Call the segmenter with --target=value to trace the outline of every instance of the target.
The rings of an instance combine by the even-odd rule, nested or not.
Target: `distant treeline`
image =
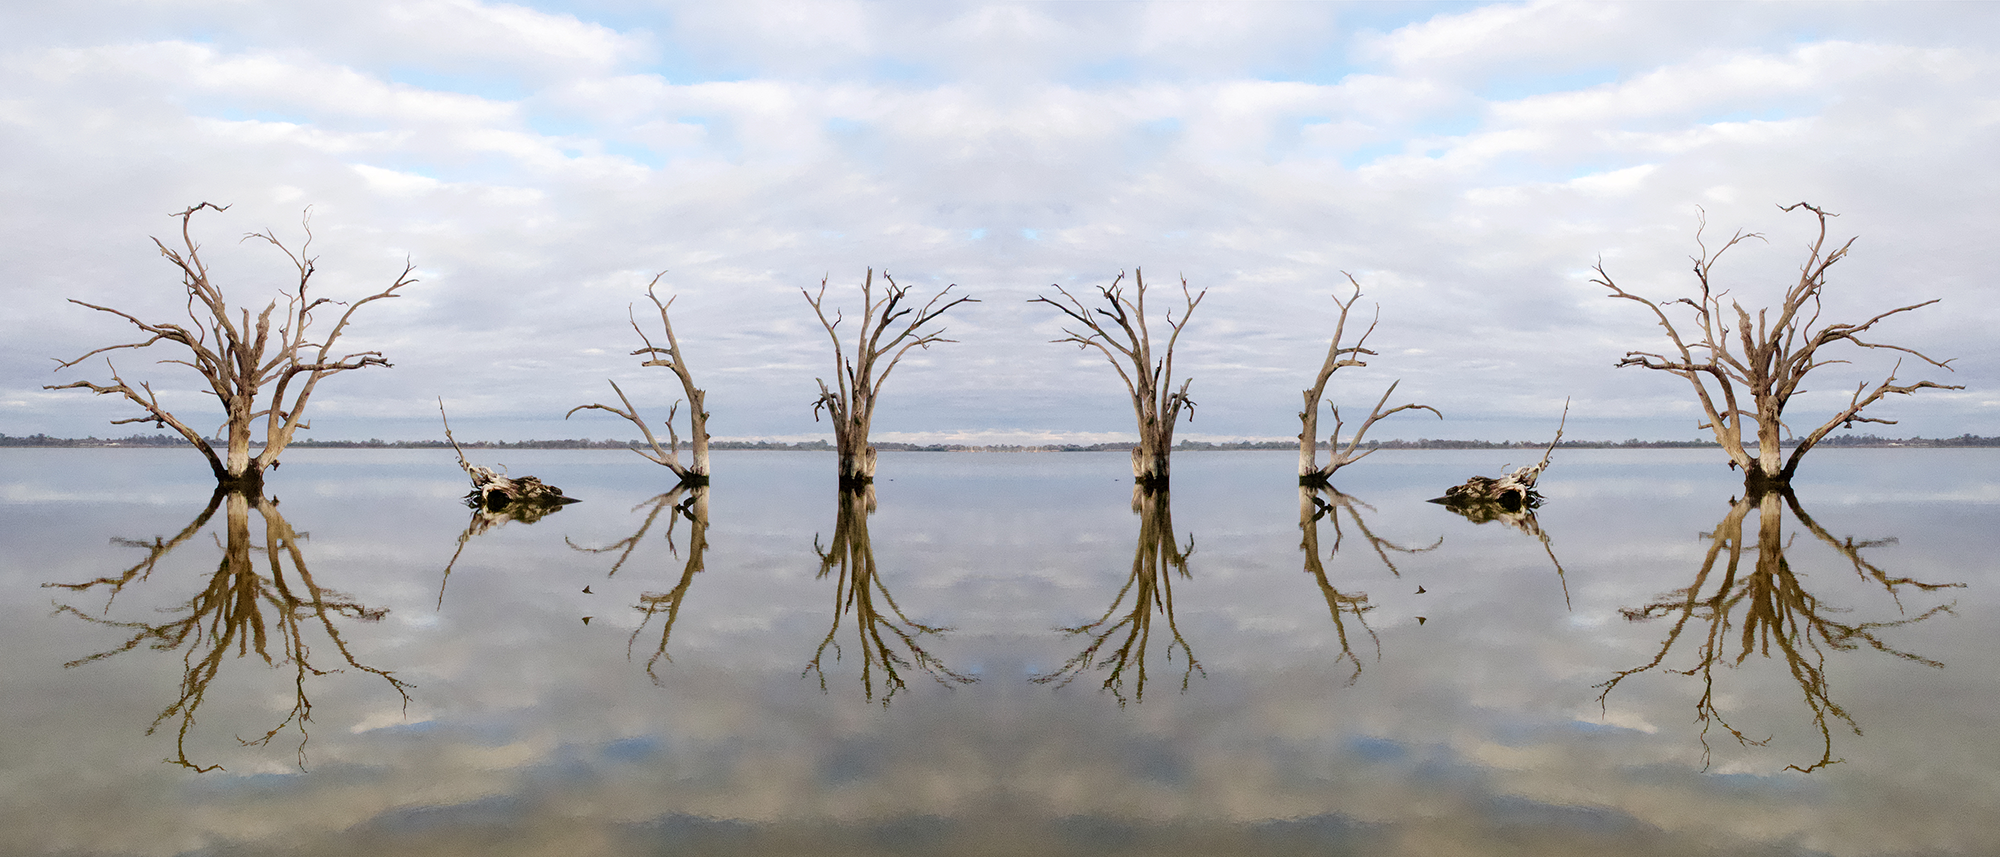
[[[90,448],[121,447],[180,447],[189,445],[181,436],[170,434],[135,434],[118,438],[62,438],[39,434],[28,436],[0,435],[0,447]],[[873,445],[880,451],[946,452],[965,451],[1002,452],[1074,452],[1127,451],[1137,446],[1135,442],[1039,445],[984,445],[878,442]],[[1828,436],[1817,447],[1852,448],[1915,448],[2000,447],[2000,438],[1965,434],[1950,438],[1885,438],[1871,434]],[[1423,450],[1456,449],[1464,450],[1543,449],[1546,441],[1498,441],[1426,439],[1398,440],[1364,443],[1364,448]],[[473,441],[459,444],[466,449],[624,449],[644,446],[639,440],[560,439],[517,441]],[[294,440],[292,448],[418,449],[450,449],[444,440],[394,441],[371,439],[363,441],[321,440]],[[1623,441],[1561,441],[1560,449],[1637,449],[1704,448],[1717,446],[1712,440],[1680,441],[1653,441],[1630,439]],[[835,447],[823,439],[796,443],[764,441],[711,441],[712,450],[832,451]],[[1219,443],[1183,440],[1173,447],[1181,451],[1248,450],[1297,450],[1297,441],[1247,441]],[[213,438],[210,443],[222,447],[227,443]]]

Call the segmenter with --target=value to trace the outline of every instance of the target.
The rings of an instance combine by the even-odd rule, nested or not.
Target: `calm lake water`
[[[477,520],[457,500],[467,486],[450,452],[293,450],[270,482],[271,503],[208,506],[211,478],[188,451],[0,449],[0,852],[25,855],[1230,854],[1489,855],[2000,855],[2000,571],[2000,450],[1817,450],[1797,486],[1797,503],[1733,504],[1741,485],[1713,451],[1561,451],[1542,482],[1549,501],[1534,518],[1475,523],[1424,500],[1468,476],[1532,462],[1530,452],[1384,452],[1342,474],[1339,492],[1300,497],[1291,452],[1178,453],[1171,498],[1134,498],[1125,454],[883,454],[874,505],[838,494],[830,453],[719,452],[707,494],[660,497],[669,474],[627,453],[477,451],[477,460],[540,476],[584,500],[535,522]]]

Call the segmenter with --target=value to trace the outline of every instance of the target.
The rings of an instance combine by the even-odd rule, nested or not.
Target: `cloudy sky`
[[[1372,365],[1335,380],[1335,400],[1364,409],[1390,381],[1447,416],[1385,423],[1378,437],[1545,437],[1569,397],[1572,438],[1696,438],[1696,419],[1682,380],[1613,365],[1626,350],[1663,344],[1642,310],[1588,282],[1598,259],[1628,288],[1665,299],[1685,292],[1700,211],[1718,236],[1742,228],[1767,234],[1720,267],[1720,283],[1755,306],[1794,275],[1813,223],[1775,205],[1807,200],[1838,213],[1836,238],[1860,237],[1831,280],[1826,317],[1848,319],[1935,296],[1945,303],[1882,325],[1882,338],[1957,359],[1955,374],[1905,365],[1901,375],[1967,386],[1884,403],[1885,435],[2000,434],[1994,236],[2000,233],[2000,8],[1983,4],[755,4],[388,2],[297,4],[164,1],[13,5],[0,15],[0,302],[0,433],[107,434],[127,406],[42,384],[109,377],[102,362],[56,374],[53,362],[129,336],[119,320],[63,302],[72,296],[167,321],[183,311],[175,277],[147,237],[171,238],[171,213],[203,200],[232,207],[194,222],[218,281],[234,300],[261,305],[284,280],[272,250],[234,240],[266,227],[293,241],[310,205],[322,294],[355,297],[386,286],[410,259],[422,281],[401,299],[367,306],[343,343],[382,351],[397,365],[329,380],[312,403],[314,438],[436,438],[435,399],[443,395],[469,438],[628,437],[632,428],[597,411],[563,423],[564,410],[608,396],[612,377],[657,417],[678,393],[668,372],[637,368],[626,310],[664,269],[679,332],[722,438],[824,438],[809,406],[833,356],[800,291],[830,277],[828,300],[853,313],[870,265],[925,293],[952,284],[981,301],[951,311],[946,344],[906,361],[890,382],[876,438],[1008,442],[1130,438],[1131,411],[1103,359],[1059,344],[1056,314],[1028,301],[1057,284],[1083,290],[1144,267],[1158,308],[1180,276],[1206,293],[1177,355],[1199,407],[1183,438],[1288,438],[1350,271],[1382,314]],[[1890,357],[1862,352],[1794,406],[1809,414],[1890,371]],[[127,352],[118,369],[196,407],[189,372]]]

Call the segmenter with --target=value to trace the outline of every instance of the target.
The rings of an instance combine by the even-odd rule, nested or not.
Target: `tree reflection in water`
[[[408,705],[408,684],[390,672],[359,663],[336,624],[341,620],[375,622],[388,613],[385,608],[369,608],[349,596],[321,586],[312,577],[298,543],[305,535],[296,533],[270,500],[242,493],[218,490],[194,521],[171,539],[120,543],[146,548],[149,556],[121,574],[80,583],[47,583],[46,587],[77,593],[103,593],[106,604],[95,614],[59,602],[57,610],[131,635],[121,645],[65,664],[66,668],[92,663],[145,646],[158,651],[182,651],[185,668],[177,699],[164,708],[145,731],[150,736],[164,723],[176,721],[176,755],[165,761],[203,772],[221,769],[221,764],[199,764],[188,757],[187,743],[212,683],[222,671],[232,648],[239,659],[254,654],[272,667],[290,667],[293,688],[292,707],[280,722],[255,739],[237,739],[244,746],[265,746],[289,727],[298,731],[297,764],[304,769],[313,707],[306,686],[309,678],[343,671],[313,666],[306,638],[315,628],[333,645],[346,666],[381,677]],[[226,533],[222,559],[206,586],[181,604],[161,610],[169,619],[159,622],[120,621],[108,618],[113,601],[131,585],[148,581],[160,562],[207,524],[219,507],[225,509]],[[264,524],[263,544],[252,543],[249,514],[254,509]],[[253,559],[262,551],[266,573],[261,573]]]
[[[1102,688],[1115,696],[1122,707],[1127,701],[1127,678],[1132,678],[1130,700],[1142,701],[1148,677],[1146,665],[1155,613],[1164,614],[1170,638],[1164,649],[1170,663],[1177,649],[1184,660],[1180,687],[1185,692],[1195,672],[1205,673],[1175,622],[1171,575],[1162,572],[1168,566],[1182,578],[1189,578],[1188,557],[1195,551],[1192,535],[1182,548],[1174,535],[1169,490],[1134,485],[1131,508],[1140,518],[1140,531],[1130,572],[1108,609],[1098,619],[1075,627],[1060,628],[1065,634],[1085,639],[1085,647],[1054,671],[1033,677],[1032,682],[1062,687],[1089,670],[1107,670]]]
[[[822,660],[830,649],[838,662],[845,653],[838,639],[844,619],[853,613],[853,629],[861,657],[861,681],[866,699],[875,700],[878,671],[882,689],[881,700],[885,708],[896,693],[906,688],[903,672],[913,665],[944,686],[972,683],[978,679],[955,672],[924,647],[925,637],[941,638],[953,629],[912,621],[897,603],[879,574],[866,520],[876,507],[876,492],[872,484],[840,490],[834,536],[824,548],[815,536],[814,548],[821,560],[817,578],[824,579],[837,568],[833,622],[802,675],[816,674],[823,692],[827,689]]]
[[[1320,522],[1330,521],[1333,535],[1332,544],[1325,554],[1325,561],[1338,556],[1346,535],[1340,518],[1344,511],[1351,525],[1393,575],[1400,577],[1400,572],[1391,555],[1395,553],[1410,554],[1427,552],[1443,545],[1442,537],[1430,545],[1422,547],[1406,547],[1377,536],[1368,526],[1360,510],[1375,511],[1373,507],[1329,486],[1303,486],[1299,487],[1299,514],[1306,573],[1312,575],[1327,605],[1342,650],[1334,663],[1347,662],[1352,670],[1344,685],[1351,686],[1360,676],[1363,666],[1352,650],[1347,619],[1354,620],[1374,644],[1378,661],[1380,656],[1380,639],[1367,622],[1366,613],[1374,609],[1366,593],[1344,593],[1329,581],[1321,552]]]
[[[1901,601],[1905,590],[1926,592],[1965,585],[1961,583],[1936,584],[1888,575],[1863,555],[1863,550],[1894,543],[1895,539],[1863,540],[1836,538],[1806,514],[1790,490],[1772,490],[1738,499],[1713,532],[1704,535],[1711,543],[1693,583],[1646,605],[1620,611],[1629,622],[1644,622],[1665,617],[1673,622],[1656,655],[1647,664],[1620,671],[1601,685],[1600,706],[1626,678],[1661,667],[1683,639],[1694,639],[1693,666],[1665,671],[1698,678],[1703,689],[1695,705],[1706,770],[1711,759],[1710,728],[1720,726],[1742,746],[1765,746],[1772,738],[1754,739],[1730,722],[1718,706],[1715,667],[1740,668],[1754,653],[1771,659],[1774,647],[1799,687],[1823,746],[1819,759],[1807,765],[1790,764],[1788,769],[1809,773],[1842,761],[1833,757],[1833,721],[1837,720],[1858,736],[1862,731],[1846,710],[1833,700],[1825,671],[1828,651],[1851,651],[1865,646],[1900,659],[1939,668],[1940,662],[1889,646],[1879,635],[1886,629],[1910,625],[1953,610],[1949,602],[1910,616]],[[1875,622],[1840,621],[1850,609],[1831,605],[1807,589],[1787,557],[1781,523],[1787,506],[1800,525],[1847,560],[1863,582],[1882,587],[1904,618]],[[1745,543],[1744,521],[1753,508],[1760,517],[1754,546]],[[1741,557],[1754,548],[1753,568],[1744,569]]]
[[[672,490],[637,505],[632,509],[650,508],[640,528],[631,536],[603,548],[586,548],[569,541],[570,548],[589,553],[620,552],[606,577],[615,576],[664,512],[669,517],[665,536],[670,552],[679,557],[674,534],[680,520],[685,519],[690,525],[688,552],[679,581],[667,592],[644,592],[635,608],[643,614],[642,622],[628,638],[628,659],[641,635],[656,617],[663,618],[659,642],[644,668],[656,685],[662,683],[656,668],[661,661],[672,662],[667,647],[682,602],[696,575],[703,570],[709,520],[709,486],[682,483]]]

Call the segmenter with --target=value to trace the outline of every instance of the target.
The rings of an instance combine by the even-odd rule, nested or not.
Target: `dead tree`
[[[837,364],[837,389],[829,389],[823,378],[818,380],[821,391],[813,406],[816,422],[823,409],[832,423],[839,460],[839,483],[850,488],[873,482],[877,453],[868,440],[873,418],[886,379],[908,350],[956,340],[942,338],[943,329],[926,332],[923,328],[958,304],[977,301],[967,296],[946,300],[955,284],[946,287],[917,310],[903,304],[911,289],[899,286],[885,271],[884,278],[888,285],[879,302],[872,292],[873,272],[869,268],[863,283],[864,310],[854,356],[850,357],[842,343],[836,326],[843,320],[837,309],[830,319],[823,304],[827,281],[824,277],[818,294],[802,290],[833,343]]]
[[[1638,302],[1651,310],[1673,347],[1667,354],[1631,350],[1618,364],[1668,372],[1689,380],[1704,411],[1705,424],[1753,489],[1788,484],[1804,455],[1836,428],[1861,423],[1894,424],[1893,420],[1863,416],[1861,411],[1890,394],[1910,394],[1921,389],[1964,389],[1927,381],[1897,385],[1899,358],[1885,379],[1870,389],[1867,382],[1858,383],[1847,405],[1799,440],[1789,458],[1783,458],[1779,443],[1791,433],[1784,421],[1784,410],[1810,372],[1846,360],[1820,354],[1820,349],[1838,345],[1902,352],[1949,371],[1951,359],[1936,360],[1914,349],[1862,339],[1879,321],[1938,302],[1934,299],[1888,310],[1858,324],[1819,321],[1827,271],[1846,256],[1855,238],[1829,250],[1828,225],[1832,214],[1805,202],[1781,207],[1782,211],[1807,210],[1816,216],[1819,228],[1797,281],[1789,287],[1773,319],[1769,308],[1758,308],[1755,319],[1738,301],[1722,302],[1727,292],[1714,289],[1710,275],[1722,255],[1739,243],[1763,235],[1739,231],[1714,252],[1700,239],[1706,216],[1696,234],[1700,253],[1692,258],[1700,293],[1661,304],[1629,292],[1616,284],[1599,262],[1593,282],[1610,290],[1610,296]],[[1688,314],[1677,323],[1666,311],[1684,305]],[[1755,452],[1745,450],[1745,432],[1755,437]]]
[[[684,484],[697,485],[706,484],[710,476],[709,435],[706,429],[705,391],[696,387],[678,343],[668,312],[673,297],[662,303],[654,290],[664,271],[648,285],[648,296],[657,308],[665,335],[666,347],[657,347],[640,327],[628,306],[631,324],[645,346],[630,353],[635,356],[648,356],[641,366],[662,366],[670,369],[678,377],[689,404],[689,438],[691,462],[685,466],[679,461],[681,439],[673,424],[679,402],[672,406],[663,424],[669,433],[669,447],[663,450],[654,434],[616,383],[609,382],[623,404],[622,408],[596,403],[573,408],[565,415],[565,419],[580,410],[600,409],[625,418],[641,429],[651,451],[634,448],[635,452],[671,470]]]
[[[1101,688],[1114,696],[1122,707],[1128,701],[1127,682],[1131,681],[1130,701],[1142,702],[1148,679],[1147,665],[1155,614],[1164,615],[1169,640],[1163,648],[1170,663],[1178,649],[1183,659],[1181,690],[1186,692],[1195,673],[1206,674],[1176,624],[1173,594],[1173,570],[1180,578],[1191,578],[1187,560],[1194,550],[1192,535],[1184,547],[1175,540],[1169,491],[1141,484],[1133,486],[1132,509],[1142,520],[1129,575],[1109,606],[1096,620],[1060,630],[1069,637],[1084,639],[1084,648],[1057,669],[1031,678],[1034,683],[1063,687],[1091,669],[1105,672]]]
[[[147,423],[172,428],[206,456],[220,485],[257,492],[265,468],[273,466],[297,430],[308,427],[304,419],[307,402],[321,379],[346,370],[390,365],[379,352],[367,351],[337,355],[333,347],[358,309],[374,300],[397,297],[397,290],[416,282],[409,262],[390,287],[350,303],[309,295],[310,281],[315,272],[309,209],[302,223],[306,238],[295,253],[269,230],[244,236],[269,243],[285,255],[296,270],[296,284],[252,319],[249,308],[232,309],[211,277],[191,232],[191,217],[205,208],[223,212],[227,207],[204,202],[173,215],[182,221],[179,250],[153,238],[159,250],[180,272],[191,325],[148,322],[123,311],[70,298],[71,303],[124,318],[145,335],[139,340],[97,348],[58,367],[69,368],[97,354],[123,349],[141,349],[165,341],[185,348],[185,356],[158,361],[189,367],[199,373],[222,407],[225,448],[218,454],[204,434],[168,410],[147,381],[133,388],[107,359],[112,384],[102,385],[83,380],[44,389],[86,388],[97,394],[119,394],[143,410],[139,416],[116,420],[112,424]],[[322,335],[312,330],[316,310],[327,304],[342,308],[335,324]],[[252,455],[254,425],[264,419],[262,446]]]
[[[1357,428],[1343,448],[1340,437],[1342,422],[1338,408],[1326,400],[1332,412],[1334,428],[1329,440],[1329,451],[1333,459],[1323,467],[1316,464],[1318,411],[1328,379],[1340,368],[1367,366],[1362,355],[1373,356],[1377,353],[1367,348],[1366,343],[1379,321],[1379,305],[1376,317],[1351,345],[1342,345],[1350,311],[1361,295],[1361,288],[1351,275],[1344,272],[1354,291],[1344,302],[1335,294],[1334,299],[1340,311],[1326,357],[1312,387],[1304,391],[1304,408],[1299,414],[1301,421],[1299,475],[1301,485],[1311,486],[1326,485],[1335,471],[1368,456],[1374,449],[1356,452],[1371,427],[1383,418],[1405,410],[1427,410],[1442,419],[1441,413],[1431,406],[1409,403],[1382,410],[1400,381],[1391,383],[1369,415]]]
[[[1809,773],[1842,761],[1834,756],[1834,723],[1842,723],[1857,736],[1861,731],[1851,715],[1833,697],[1826,664],[1830,653],[1870,649],[1910,662],[1941,669],[1939,661],[1893,647],[1883,638],[1884,632],[1954,612],[1950,602],[1911,616],[1901,601],[1906,589],[1927,593],[1964,584],[1935,584],[1887,575],[1861,552],[1895,541],[1836,538],[1806,515],[1788,489],[1745,493],[1706,538],[1710,543],[1704,561],[1687,588],[1672,591],[1643,606],[1620,610],[1626,620],[1634,623],[1665,619],[1672,623],[1651,661],[1618,672],[1601,684],[1600,705],[1627,679],[1652,670],[1699,679],[1701,691],[1694,705],[1706,769],[1711,757],[1709,730],[1718,725],[1741,746],[1764,746],[1775,736],[1757,738],[1731,722],[1720,706],[1737,694],[1718,689],[1716,666],[1737,670],[1754,654],[1782,658],[1786,670],[1796,682],[1819,740],[1821,754],[1808,764],[1789,764],[1788,769]],[[1846,561],[1863,581],[1880,585],[1901,618],[1866,622],[1851,618],[1851,609],[1825,603],[1805,586],[1811,574],[1795,570],[1782,529],[1782,516],[1788,507],[1799,522]],[[1759,516],[1754,545],[1745,541],[1745,519],[1754,510]],[[1693,663],[1686,668],[1662,667],[1677,648]]]
[[[1098,287],[1105,307],[1090,307],[1058,285],[1052,286],[1067,303],[1044,296],[1029,301],[1049,304],[1083,328],[1063,328],[1064,337],[1052,342],[1077,344],[1081,349],[1096,348],[1105,356],[1124,381],[1133,405],[1138,427],[1138,445],[1131,451],[1134,480],[1145,485],[1166,486],[1170,475],[1169,460],[1175,426],[1184,410],[1191,420],[1195,404],[1186,393],[1192,379],[1183,380],[1178,390],[1173,387],[1173,350],[1191,314],[1206,293],[1192,293],[1184,277],[1181,282],[1185,305],[1178,322],[1170,309],[1165,320],[1170,331],[1164,352],[1156,358],[1145,314],[1146,287],[1142,271],[1134,269],[1135,295],[1127,299],[1120,286],[1125,275],[1121,272],[1110,287]]]
[[[114,629],[125,638],[120,645],[64,664],[67,669],[97,662],[142,648],[181,652],[184,669],[177,698],[166,706],[146,729],[149,735],[166,725],[175,732],[175,754],[164,761],[202,772],[222,769],[219,763],[202,764],[189,757],[189,743],[215,680],[232,659],[252,656],[288,674],[292,706],[279,722],[254,739],[238,739],[243,746],[265,746],[288,728],[298,733],[297,764],[305,768],[312,714],[308,680],[343,671],[336,667],[315,666],[307,638],[317,635],[330,643],[346,667],[381,678],[407,705],[409,684],[387,670],[364,665],[351,650],[340,628],[343,621],[378,622],[388,609],[367,607],[353,598],[320,585],[308,570],[298,535],[271,502],[259,496],[219,488],[193,523],[171,540],[126,543],[149,549],[147,559],[121,575],[72,584],[51,583],[44,586],[76,593],[103,593],[105,606],[91,613],[70,604],[59,604],[57,612],[71,614],[93,624]],[[178,607],[160,608],[160,616],[136,621],[117,620],[107,616],[116,597],[134,583],[146,581],[159,562],[209,521],[218,507],[226,510],[221,562],[202,587]],[[251,511],[263,520],[263,544],[252,542]]]

